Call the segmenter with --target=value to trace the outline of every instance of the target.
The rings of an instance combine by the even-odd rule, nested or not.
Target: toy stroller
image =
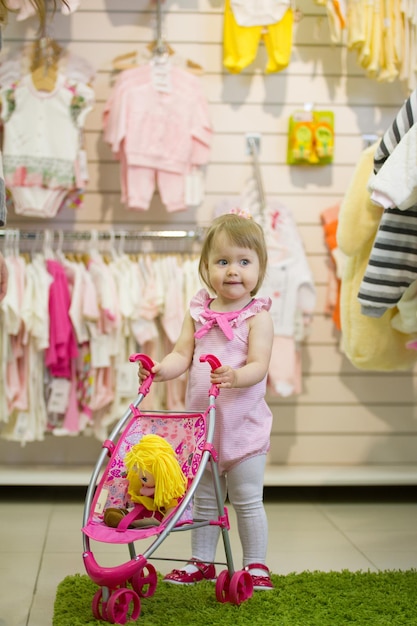
[[[141,609],[140,598],[153,596],[157,585],[157,573],[155,567],[147,561],[170,533],[211,525],[220,526],[225,552],[227,569],[221,571],[216,581],[215,591],[218,602],[240,604],[253,595],[253,585],[251,575],[244,570],[234,571],[228,531],[230,527],[227,509],[224,505],[220,484],[216,451],[213,445],[215,422],[215,401],[219,393],[217,385],[211,385],[208,392],[208,406],[204,413],[193,412],[171,413],[164,411],[140,411],[138,407],[150,389],[154,377],[152,373],[140,386],[137,398],[115,426],[104,445],[89,483],[85,500],[83,522],[83,557],[87,575],[101,588],[95,593],[92,603],[92,611],[95,618],[118,624],[137,619]],[[148,434],[160,435],[172,446],[187,483],[184,494],[158,525],[135,527],[136,505],[129,511],[128,485],[124,460],[129,451]],[[218,518],[213,520],[192,519],[192,498],[207,464],[211,464],[212,473],[218,508]],[[101,542],[128,545],[130,561],[114,567],[101,567],[96,561],[90,548],[90,539]],[[104,524],[104,512],[109,508],[124,509],[127,516],[114,528]],[[145,354],[130,355],[130,362],[140,361],[149,372],[153,366],[152,360]],[[208,363],[213,371],[222,365],[214,355],[203,355],[199,360]],[[136,554],[135,541],[153,538],[150,546],[141,554]]]

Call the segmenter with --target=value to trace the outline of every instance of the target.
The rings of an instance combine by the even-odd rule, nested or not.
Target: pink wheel
[[[148,563],[139,569],[132,577],[131,582],[133,588],[137,593],[141,597],[151,597],[155,592],[157,584],[157,573],[155,568],[152,564]],[[147,574],[143,574],[145,570],[147,570]]]
[[[216,583],[216,598],[220,603],[225,603],[229,601],[229,596],[230,576],[228,570],[223,570],[217,578]]]
[[[253,596],[253,583],[251,575],[246,570],[241,570],[235,572],[232,577],[230,583],[230,602],[233,604],[239,605],[246,600]]]
[[[103,603],[102,598],[102,589],[99,589],[95,594],[92,601],[92,612],[94,617],[99,620],[107,620],[106,607],[107,603]]]
[[[107,604],[107,622],[119,624],[126,624],[126,622],[131,620],[133,621],[137,619],[140,613],[140,600],[136,592],[133,590],[125,588],[120,588],[112,593]],[[131,603],[132,605],[130,610]]]

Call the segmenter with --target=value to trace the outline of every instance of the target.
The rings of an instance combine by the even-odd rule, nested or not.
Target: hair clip
[[[249,212],[239,208],[232,208],[230,212],[232,214],[238,215],[240,217],[247,219],[252,220],[252,216],[251,215]]]

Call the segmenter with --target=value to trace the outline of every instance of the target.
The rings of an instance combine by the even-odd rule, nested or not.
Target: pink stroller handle
[[[209,363],[212,371],[218,368],[222,365],[219,359],[215,356],[211,354],[204,354],[200,356],[200,362],[205,362]],[[213,384],[210,388],[209,392],[209,396],[218,397],[220,390],[217,385]]]
[[[149,371],[151,372],[152,367],[154,366],[154,362],[152,360],[148,355],[140,353],[136,353],[129,356],[129,362],[135,362],[140,361],[143,366]],[[146,396],[149,391],[155,375],[152,372],[142,383],[139,388],[138,393]]]
[[[219,359],[215,356],[211,354],[205,354],[200,356],[200,362],[208,362],[212,370],[213,371],[218,368],[222,365]]]

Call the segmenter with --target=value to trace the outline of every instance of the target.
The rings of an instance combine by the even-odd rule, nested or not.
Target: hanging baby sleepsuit
[[[209,156],[212,133],[207,104],[198,78],[185,70],[171,65],[165,61],[166,84],[163,88],[159,88],[155,79],[155,66],[151,63],[124,71],[118,78],[105,107],[103,119],[105,141],[110,144],[114,155],[121,163],[121,200],[131,210],[143,211],[148,209],[157,184],[163,202],[169,212],[179,211],[187,208],[185,194],[186,177],[193,169],[207,164]]]
[[[1,114],[4,124],[3,159],[5,182],[12,195],[16,213],[29,216],[48,218],[55,217],[65,199],[73,190],[85,187],[86,182],[81,172],[80,155],[80,133],[94,100],[94,91],[85,84],[68,80],[63,74],[59,74],[53,92],[39,91],[34,86],[31,75],[27,74],[16,84],[3,87],[1,91],[2,110]]]
[[[226,0],[224,12],[224,66],[232,73],[238,73],[251,64],[255,59],[260,41],[264,42],[268,56],[268,61],[265,69],[266,73],[279,72],[287,67],[291,56],[293,32],[293,11],[288,0],[280,2],[267,2],[256,4],[243,0]]]

